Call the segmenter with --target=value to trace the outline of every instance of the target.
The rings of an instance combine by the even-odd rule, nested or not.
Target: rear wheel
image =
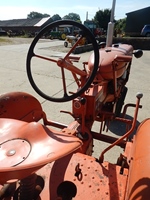
[[[71,43],[71,46],[74,46],[76,42],[74,39],[73,39]]]
[[[64,34],[61,34],[61,39],[64,40],[66,39],[66,34],[62,33]]]

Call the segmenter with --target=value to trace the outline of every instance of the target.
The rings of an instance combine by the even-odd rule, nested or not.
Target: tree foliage
[[[32,11],[33,12],[29,12],[31,13],[27,15],[27,19],[32,19],[39,18],[50,17],[50,15],[48,14],[43,14],[38,12]]]
[[[57,14],[56,14],[51,17],[52,21],[62,20],[61,19],[61,17]]]
[[[108,22],[109,24],[111,14],[111,10],[109,9],[103,9],[105,10],[101,10],[97,11],[95,15],[93,20],[98,26],[99,27],[105,29],[103,30],[107,30]],[[123,32],[125,31],[126,22],[126,18],[125,18],[123,19],[122,19],[115,21],[115,29],[120,31]],[[50,17],[50,15],[48,14],[43,14],[38,12],[32,11],[27,16],[28,19],[33,19],[37,18]],[[81,20],[79,15],[75,13],[69,13],[69,14],[64,16],[62,19],[68,19],[73,20],[77,22],[81,23]],[[54,14],[50,19],[51,22],[53,22],[57,20],[61,20],[61,16],[60,18],[59,14]]]
[[[121,32],[121,33],[125,32],[126,22],[126,18],[121,19],[117,20],[115,24],[115,28],[117,32]]]
[[[105,30],[106,30],[109,22],[110,21],[111,11],[110,9],[103,9],[105,10],[101,10],[97,11],[94,17],[94,20],[97,25]]]
[[[76,21],[77,22],[81,22],[81,20],[79,15],[75,13],[69,13],[69,14],[64,16],[63,19],[67,19]]]

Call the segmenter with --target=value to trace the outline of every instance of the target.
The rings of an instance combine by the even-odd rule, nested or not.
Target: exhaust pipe
[[[115,8],[116,0],[113,0],[111,13],[110,22],[108,23],[107,34],[106,45],[107,47],[111,47],[112,45],[114,31],[114,27],[115,23],[114,22],[114,18]]]

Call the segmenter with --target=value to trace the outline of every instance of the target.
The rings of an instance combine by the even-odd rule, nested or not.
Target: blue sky
[[[0,20],[15,19],[17,19],[26,18],[29,13],[33,11],[42,13],[43,14],[48,14],[51,16],[55,15],[53,14],[58,14],[62,17],[72,12],[75,13],[79,14],[82,21],[83,22],[86,18],[86,14],[88,11],[88,20],[92,19],[97,11],[100,10],[107,9],[105,8],[111,9],[112,5],[112,0],[76,0],[74,1],[68,0],[19,0],[3,0],[5,1],[1,1],[0,10]],[[126,17],[126,13],[130,12],[150,6],[150,0],[116,0],[115,17],[115,19],[121,19],[125,17]]]

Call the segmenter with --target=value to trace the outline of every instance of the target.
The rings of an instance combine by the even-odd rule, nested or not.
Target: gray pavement
[[[46,100],[41,97],[34,91],[29,82],[26,73],[26,58],[29,47],[29,44],[22,44],[18,45],[12,45],[0,46],[0,79],[1,77],[0,86],[0,94],[13,91],[21,91],[29,93],[33,95],[38,98],[41,103],[44,110],[47,114],[49,118],[65,124],[69,124],[73,120],[71,116],[59,112],[60,110],[64,110],[71,111],[71,102],[63,103],[56,103],[50,102]],[[150,94],[150,80],[149,76],[150,72],[150,66],[149,62],[150,58],[150,51],[144,51],[143,57],[138,59],[133,58],[131,73],[127,84],[128,90],[125,103],[136,103],[136,92],[143,92],[143,97],[141,101],[143,108],[139,110],[138,121],[140,122],[146,118],[150,117],[150,108],[149,104]],[[41,66],[39,61],[33,64],[37,67],[39,74],[35,77],[41,83],[41,87],[47,90],[52,89],[52,92],[59,91],[59,81],[58,83],[59,74],[56,68],[52,68],[54,74],[53,75],[52,83],[46,81],[51,81],[47,77],[47,71],[41,74],[42,77],[38,76],[41,72],[44,67],[42,64]],[[61,42],[55,41],[46,44],[43,40],[40,45],[39,49],[40,49],[39,53],[53,54],[53,58],[65,53],[58,50],[53,50],[52,46],[63,45],[62,40]],[[108,144],[102,144],[101,142],[95,141],[95,149],[94,156],[98,157],[101,151]],[[111,159],[113,163],[113,158],[116,158],[116,154],[119,153],[118,148],[115,148],[115,153],[106,155],[106,159]],[[87,61],[91,52],[87,53],[83,53],[82,56],[81,61]],[[93,129],[95,131],[99,131],[99,124],[95,123]],[[115,129],[112,130],[108,134],[118,135],[114,131]],[[133,110],[131,109],[128,114],[133,117]],[[70,82],[70,80],[67,76],[68,80],[68,85]]]

